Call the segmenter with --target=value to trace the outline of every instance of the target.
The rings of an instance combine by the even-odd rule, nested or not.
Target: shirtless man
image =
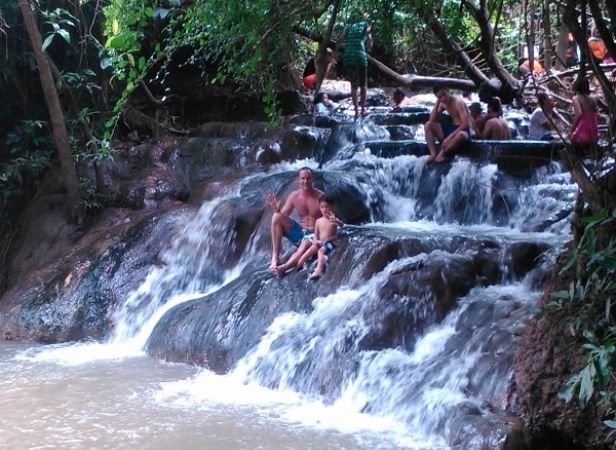
[[[394,106],[392,107],[391,112],[401,112],[403,108],[410,106],[416,106],[415,102],[410,98],[405,95],[404,91],[400,88],[396,88],[394,92],[392,97],[394,102]]]
[[[499,98],[493,97],[488,102],[488,108],[487,119],[481,133],[478,137],[489,140],[507,140],[511,139],[511,132],[506,121],[502,117],[502,106]]]
[[[321,215],[319,204],[319,199],[323,192],[313,187],[313,171],[308,167],[304,167],[299,170],[299,189],[292,192],[287,199],[283,206],[275,194],[270,194],[266,199],[267,204],[274,210],[271,223],[272,255],[270,269],[274,271],[279,264],[279,258],[282,235],[290,240],[294,245],[299,246],[304,238],[314,233],[314,226],[316,221]],[[289,217],[294,209],[298,212],[299,223]]]
[[[436,86],[433,91],[437,98],[437,102],[432,110],[429,121],[425,125],[425,135],[430,155],[425,162],[428,163],[433,161],[440,162],[444,162],[446,153],[450,152],[463,143],[469,140],[470,136],[470,119],[468,110],[464,102],[461,98],[452,95],[447,88]],[[448,112],[454,125],[444,125],[439,122],[440,113],[445,110]],[[440,151],[437,153],[436,144],[436,138],[440,141]]]

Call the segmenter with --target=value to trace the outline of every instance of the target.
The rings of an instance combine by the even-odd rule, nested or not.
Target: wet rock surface
[[[49,343],[103,338],[113,325],[111,314],[116,306],[133,290],[137,288],[147,274],[152,264],[156,263],[161,248],[160,243],[167,241],[180,216],[145,214],[138,216],[126,211],[109,209],[93,226],[90,233],[75,238],[71,245],[71,253],[44,266],[30,269],[27,276],[22,275],[3,296],[0,305],[0,329],[5,339],[30,340]]]

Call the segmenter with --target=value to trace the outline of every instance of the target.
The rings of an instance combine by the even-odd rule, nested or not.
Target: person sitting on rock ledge
[[[433,91],[437,98],[436,104],[432,110],[429,121],[425,125],[425,135],[430,155],[425,162],[429,163],[433,161],[440,162],[445,161],[446,154],[458,147],[470,139],[470,118],[468,110],[462,98],[452,95],[447,88],[440,86],[436,86]],[[440,115],[443,111],[447,111],[452,120],[452,124],[446,124],[439,120]],[[436,145],[436,139],[440,140],[440,151],[437,152]]]
[[[554,139],[551,131],[553,127],[547,117],[552,115],[555,104],[554,100],[545,92],[539,92],[537,96],[538,107],[531,113],[529,128],[529,139],[534,140],[544,140],[549,141]]]
[[[319,92],[315,97],[314,102],[314,108],[315,114],[322,115],[326,115],[331,113],[335,111],[339,106],[339,105],[331,100],[327,94],[323,92]]]
[[[309,280],[318,280],[324,272],[327,258],[336,248],[338,239],[338,227],[342,226],[343,222],[336,216],[333,210],[333,198],[323,195],[319,200],[320,209],[322,216],[315,222],[315,241],[310,252],[317,252],[317,265],[315,269],[309,277]]]
[[[392,97],[394,102],[394,106],[392,107],[391,112],[396,113],[402,112],[403,108],[410,106],[414,106],[415,102],[411,98],[407,97],[403,90],[401,88],[397,88],[394,92]]]
[[[482,106],[480,102],[472,102],[468,107],[471,123],[471,133],[472,137],[480,135],[483,130],[486,120],[486,116],[483,112]]]
[[[507,140],[511,139],[511,132],[507,123],[502,117],[502,107],[500,99],[495,96],[488,101],[488,106],[487,119],[482,131],[477,137],[488,140]]]
[[[274,211],[271,222],[272,252],[270,270],[275,271],[279,263],[279,258],[282,236],[284,236],[296,246],[302,245],[304,240],[310,238],[313,234],[316,220],[321,216],[319,204],[319,199],[324,193],[313,186],[313,171],[308,167],[303,167],[299,170],[298,179],[300,187],[291,193],[283,205],[275,194],[269,194],[266,198],[266,202]],[[289,217],[294,209],[299,216],[299,223]]]

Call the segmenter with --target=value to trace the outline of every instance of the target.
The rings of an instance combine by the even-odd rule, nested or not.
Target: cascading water
[[[216,288],[221,283],[232,278],[239,273],[238,268],[225,276],[221,273],[223,267],[222,260],[218,267],[210,264],[215,255],[213,250],[216,246],[229,247],[233,245],[233,234],[228,232],[223,223],[215,221],[216,209],[232,193],[207,202],[202,205],[194,219],[189,222],[170,243],[171,245],[161,254],[161,266],[153,268],[139,288],[132,293],[115,315],[116,325],[108,341],[112,344],[124,344],[138,351],[142,350],[155,325],[165,312],[177,304]]]
[[[408,438],[413,442],[430,442],[428,449],[459,443],[465,448],[478,448],[484,445],[495,446],[504,435],[496,425],[491,432],[479,432],[489,423],[503,424],[506,420],[507,396],[516,338],[539,295],[532,274],[525,279],[512,277],[503,259],[509,247],[517,242],[538,241],[554,247],[561,239],[561,235],[550,233],[528,233],[511,227],[522,220],[528,227],[531,207],[539,213],[567,211],[574,189],[563,175],[538,170],[532,183],[522,179],[512,186],[523,199],[503,213],[496,211],[493,203],[498,171],[495,165],[478,166],[467,160],[456,160],[437,188],[432,187],[434,208],[426,208],[420,200],[424,187],[419,181],[426,168],[418,158],[406,157],[384,160],[360,154],[352,161],[332,163],[324,169],[354,176],[369,202],[379,203],[372,216],[412,222],[389,223],[388,227],[403,236],[410,231],[422,241],[431,240],[455,246],[451,251],[435,250],[395,261],[366,281],[344,274],[338,277],[345,284],[330,294],[314,299],[310,312],[290,312],[277,317],[259,343],[239,362],[228,376],[239,382],[263,386],[280,391],[300,392],[307,401],[323,402],[349,416],[365,414],[391,420],[392,429],[406,429],[395,438],[398,446]],[[378,324],[374,319],[385,303],[400,301],[395,298],[383,299],[383,290],[392,276],[405,267],[471,255],[476,250],[465,250],[450,243],[456,239],[484,242],[497,242],[501,249],[497,260],[501,268],[500,282],[492,286],[477,286],[458,301],[458,306],[438,324],[424,298],[407,306],[417,321],[427,323],[415,336],[407,336],[407,345],[373,349],[365,343]],[[199,379],[172,389],[174,401],[194,395],[200,384]],[[565,193],[558,198],[536,186],[558,178]],[[563,233],[567,214],[561,214],[558,232]],[[442,225],[423,219],[424,215],[438,220]],[[361,261],[353,257],[357,270],[361,271]],[[503,228],[495,225],[500,221],[511,224]],[[346,251],[365,255],[360,250],[350,249]],[[410,196],[409,208],[402,207]],[[544,205],[544,194],[551,203]],[[456,225],[457,221],[471,225]]]
[[[141,286],[127,297],[114,316],[115,326],[107,340],[107,345],[130,347],[135,355],[149,345],[154,349],[170,322],[183,329],[181,320],[201,308],[211,308],[213,330],[197,331],[198,337],[211,332],[217,340],[234,345],[231,332],[246,320],[246,311],[261,303],[263,311],[273,311],[296,295],[308,298],[307,305],[289,307],[264,322],[264,331],[238,356],[225,376],[217,377],[207,370],[187,380],[164,382],[153,394],[159,404],[191,409],[208,402],[225,402],[240,385],[260,389],[260,396],[284,405],[290,391],[295,409],[288,409],[279,417],[324,428],[344,429],[345,416],[370,429],[392,434],[382,448],[404,447],[434,449],[457,445],[465,449],[497,444],[502,437],[509,405],[508,392],[515,341],[539,294],[541,273],[549,264],[550,251],[542,255],[543,262],[519,275],[512,267],[510,249],[522,243],[552,248],[568,236],[567,220],[575,190],[568,177],[554,167],[536,170],[531,178],[515,178],[504,173],[494,164],[479,164],[459,157],[449,165],[427,166],[416,156],[377,158],[366,152],[356,155],[346,154],[349,145],[321,169],[328,179],[345,178],[361,193],[374,223],[343,230],[343,242],[320,284],[305,284],[305,273],[293,274],[280,281],[264,274],[269,242],[266,214],[236,261],[230,258],[237,235],[230,217],[229,203],[245,201],[248,190],[260,197],[259,187],[280,176],[293,177],[303,162],[277,167],[273,171],[244,178],[227,191],[204,203],[197,214],[176,232]],[[481,262],[485,255],[494,253],[493,267]],[[370,138],[386,138],[386,131],[368,133]],[[205,337],[202,352],[213,351]],[[478,282],[466,284],[467,272]],[[391,255],[379,263],[374,255]],[[316,404],[316,414],[307,413]],[[226,346],[220,353],[231,353]]]
[[[444,178],[439,188],[436,199],[436,208],[435,221],[444,222],[451,218],[451,212],[455,211],[456,219],[463,223],[492,223],[492,182],[498,168],[494,163],[479,167],[464,158],[453,162],[451,169]]]

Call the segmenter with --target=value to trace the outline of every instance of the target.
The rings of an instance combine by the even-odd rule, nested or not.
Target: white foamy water
[[[436,205],[436,220],[440,222],[451,221],[453,215],[458,221],[468,223],[492,223],[492,197],[493,181],[498,169],[495,164],[489,164],[482,166],[478,166],[467,159],[455,159],[448,173],[444,177],[439,188],[435,201]]]

